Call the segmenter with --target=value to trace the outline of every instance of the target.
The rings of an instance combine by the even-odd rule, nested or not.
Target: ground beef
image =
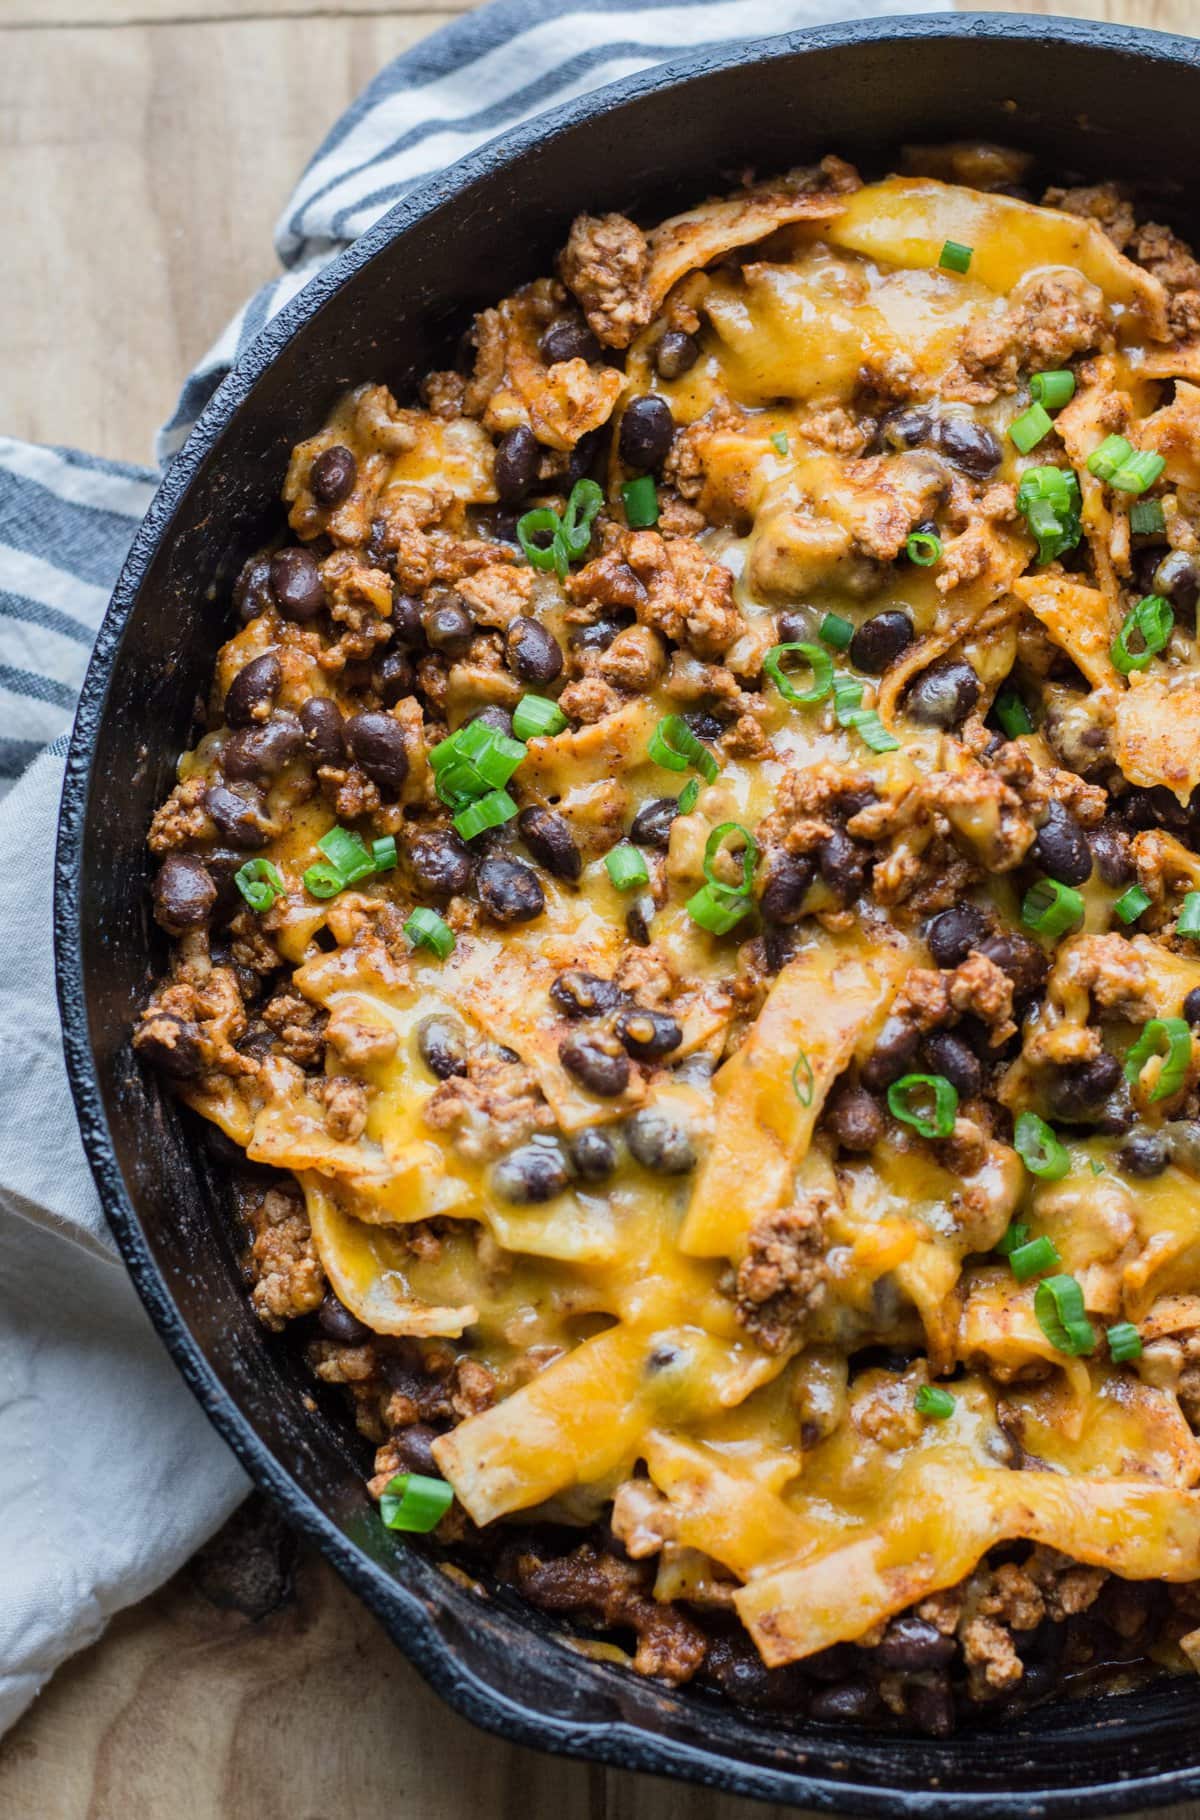
[[[476,1054],[468,1058],[466,1076],[455,1076],[441,1083],[424,1105],[424,1119],[433,1129],[451,1131],[456,1148],[465,1156],[478,1161],[500,1156],[536,1132],[552,1129],[556,1121],[530,1069],[522,1063]]]
[[[1062,367],[1077,354],[1102,348],[1111,334],[1108,310],[1100,291],[1078,273],[1056,270],[1026,282],[1007,309],[995,317],[980,319],[966,331],[958,354],[964,376],[976,385],[967,395],[977,402],[1016,390],[1020,373]]]
[[[542,1609],[561,1614],[580,1614],[601,1623],[607,1628],[634,1631],[638,1639],[635,1666],[641,1673],[658,1677],[675,1686],[691,1679],[703,1662],[707,1644],[702,1630],[675,1607],[658,1605],[646,1594],[646,1575],[640,1568],[585,1543],[563,1557],[544,1559],[533,1553],[522,1553],[515,1561],[516,1583],[525,1596]]]
[[[820,1193],[810,1192],[805,1198],[757,1222],[750,1232],[748,1251],[736,1274],[736,1314],[741,1325],[769,1352],[780,1352],[793,1345],[802,1332],[806,1318],[823,1306],[828,1294],[827,1240],[825,1230],[826,1200]]]
[[[252,1235],[247,1261],[252,1303],[263,1325],[280,1332],[289,1320],[316,1311],[326,1292],[326,1279],[313,1247],[308,1217],[297,1190],[272,1187],[247,1213]]]
[[[646,238],[633,222],[616,212],[600,217],[581,215],[573,223],[560,264],[562,280],[578,299],[591,329],[602,345],[623,349],[650,319],[651,301],[645,284],[649,257]]]
[[[263,1022],[276,1034],[278,1051],[301,1067],[312,1068],[320,1065],[324,1055],[323,1033],[329,1014],[293,992],[283,991],[270,1000],[262,1011]]]

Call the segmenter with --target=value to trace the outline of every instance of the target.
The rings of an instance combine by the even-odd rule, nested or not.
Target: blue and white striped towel
[[[161,1584],[226,1516],[246,1489],[242,1472],[201,1416],[163,1353],[115,1254],[80,1146],[61,1058],[51,944],[51,867],[64,755],[77,692],[113,581],[155,487],[156,472],[0,438],[0,796],[0,850],[15,858],[0,874],[0,1376],[0,1730],[15,1720],[61,1660],[98,1636],[109,1616]],[[322,266],[415,184],[504,130],[550,107],[688,50],[838,20],[943,9],[949,0],[590,0],[575,11],[558,0],[494,0],[389,65],[335,127],[298,184],[275,235],[284,274],[247,303],[185,385],[175,415],[159,436],[158,458],[165,467],[231,366],[273,314]]]

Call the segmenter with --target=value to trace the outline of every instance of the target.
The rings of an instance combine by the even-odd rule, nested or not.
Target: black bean
[[[1117,1152],[1117,1162],[1124,1171],[1138,1178],[1150,1178],[1161,1174],[1169,1161],[1169,1150],[1167,1140],[1158,1132],[1144,1128],[1132,1132]]]
[[[512,715],[509,711],[498,704],[493,703],[479,710],[470,717],[472,723],[477,722],[490,727],[507,737],[513,737],[513,724]]]
[[[668,454],[674,437],[675,423],[667,401],[654,393],[633,397],[622,416],[619,437],[620,460],[628,467],[652,471],[660,467]]]
[[[535,872],[523,862],[500,855],[490,855],[480,863],[477,875],[477,889],[484,908],[497,923],[506,924],[529,921],[542,914],[546,905],[543,890]]]
[[[630,1056],[639,1061],[653,1061],[661,1059],[679,1047],[683,1039],[683,1031],[677,1020],[665,1012],[653,1009],[631,1006],[619,1013],[615,1025],[616,1033]]]
[[[570,969],[556,977],[550,988],[549,997],[557,1009],[570,1018],[591,1017],[605,1014],[619,1008],[627,1002],[627,996],[614,982],[582,969]]]
[[[175,935],[203,926],[209,919],[217,900],[217,887],[201,859],[189,854],[171,854],[162,863],[154,880],[153,895],[155,920],[169,933]]]
[[[400,724],[389,714],[381,711],[368,711],[351,716],[345,723],[345,734],[353,759],[382,792],[391,796],[397,796],[406,781],[409,767],[406,743]]]
[[[933,918],[926,931],[926,938],[932,957],[939,968],[955,968],[988,936],[988,920],[983,911],[968,902],[951,907]]]
[[[209,784],[205,793],[205,807],[221,834],[233,845],[243,849],[257,849],[266,844],[269,835],[263,826],[264,806],[261,794],[252,786],[244,784],[238,792],[217,784]]]
[[[1061,1066],[1048,1072],[1042,1082],[1042,1097],[1050,1116],[1065,1122],[1092,1122],[1097,1110],[1123,1079],[1121,1065],[1114,1055],[1103,1053],[1091,1061]]]
[[[523,683],[542,686],[553,683],[562,673],[564,660],[560,645],[550,632],[535,619],[519,615],[509,624],[505,640],[507,665],[514,676]]]
[[[543,334],[539,343],[539,352],[544,363],[549,365],[580,358],[590,363],[602,359],[602,351],[596,338],[584,319],[576,314],[559,318]]]
[[[495,1164],[492,1173],[492,1186],[503,1199],[516,1204],[542,1203],[548,1201],[565,1190],[570,1180],[565,1160],[556,1147],[529,1143],[514,1150]]]
[[[589,476],[595,477],[595,471],[599,465],[606,439],[606,432],[601,428],[580,437],[570,454],[565,475],[557,484],[560,490],[570,492],[579,480]]]
[[[1040,990],[1049,968],[1048,959],[1037,943],[1017,930],[1005,930],[988,936],[978,944],[978,950],[1012,980],[1015,1003],[1027,1000]]]
[[[304,736],[299,720],[291,713],[277,713],[263,725],[244,728],[236,732],[225,742],[221,754],[221,768],[227,780],[259,782],[275,777],[304,746]]]
[[[937,427],[937,444],[941,451],[953,465],[978,478],[987,478],[995,472],[1002,459],[1002,447],[993,432],[972,420],[958,417],[945,417],[940,420]]]
[[[948,1738],[955,1730],[955,1708],[952,1690],[947,1677],[941,1676],[936,1679],[910,1684],[906,1690],[906,1711],[913,1724],[925,1735],[937,1738]]]
[[[445,1013],[432,1013],[421,1020],[417,1027],[417,1044],[419,1053],[425,1064],[439,1080],[465,1075],[467,1071],[468,1046],[465,1028],[457,1018]]]
[[[432,649],[447,656],[456,657],[465,654],[471,643],[475,632],[474,622],[465,602],[460,595],[449,589],[440,589],[434,597],[432,590],[423,623],[426,639]]]
[[[862,890],[871,853],[870,848],[853,840],[840,828],[835,828],[816,848],[816,859],[819,872],[823,881],[841,902],[850,903]]]
[[[157,1012],[139,1025],[134,1035],[134,1047],[140,1058],[146,1060],[171,1078],[181,1080],[194,1079],[202,1072],[203,1064],[199,1043],[199,1029],[196,1024],[167,1012]]]
[[[655,349],[655,365],[660,376],[668,380],[674,380],[684,375],[696,363],[700,353],[699,343],[692,334],[680,330],[667,330],[660,338]]]
[[[845,1723],[862,1721],[870,1717],[878,1707],[878,1696],[872,1686],[863,1678],[855,1678],[823,1687],[813,1695],[809,1705],[809,1717],[819,1721]]]
[[[908,1673],[918,1673],[943,1666],[952,1660],[958,1652],[954,1635],[946,1636],[931,1623],[911,1613],[905,1613],[893,1619],[871,1657],[872,1663],[887,1670]]]
[[[724,730],[724,725],[718,717],[704,710],[689,710],[682,716],[689,729],[700,739],[711,742],[719,739]]]
[[[375,684],[384,707],[394,707],[399,701],[412,695],[416,686],[416,672],[411,658],[403,649],[393,649],[386,652],[376,665],[375,674]]]
[[[326,1338],[342,1344],[353,1345],[360,1344],[371,1336],[371,1330],[354,1315],[340,1300],[333,1291],[328,1290],[317,1311],[317,1325],[322,1335]]]
[[[1113,887],[1121,887],[1128,884],[1134,876],[1134,868],[1128,835],[1112,817],[1106,817],[1100,826],[1090,831],[1088,836],[1093,858],[1103,882]]]
[[[391,622],[392,641],[400,647],[411,650],[422,648],[426,642],[420,602],[414,596],[403,593],[397,588],[393,590]]]
[[[1091,848],[1081,826],[1062,804],[1052,800],[1048,805],[1045,819],[1037,834],[1029,856],[1051,879],[1072,886],[1084,883],[1091,875],[1093,861]]]
[[[849,1152],[860,1153],[870,1151],[884,1136],[885,1122],[880,1108],[873,1096],[863,1087],[848,1086],[836,1094],[829,1108],[828,1122],[841,1147]]]
[[[884,1024],[871,1054],[861,1070],[863,1084],[874,1092],[883,1089],[908,1071],[916,1056],[920,1033],[910,1022],[897,1017],[888,1017]]]
[[[235,675],[226,693],[224,704],[224,714],[227,724],[235,728],[247,728],[267,719],[282,686],[282,671],[278,656],[274,651],[267,651],[247,664]]]
[[[972,667],[963,660],[945,659],[932,665],[919,676],[907,692],[904,705],[907,712],[920,723],[947,729],[958,726],[977,704],[980,691],[979,679]]]
[[[553,875],[571,881],[578,880],[582,870],[582,855],[565,818],[551,809],[531,806],[521,810],[517,824],[519,834],[534,857]]]
[[[516,504],[524,499],[537,479],[540,460],[540,449],[532,430],[525,425],[519,425],[502,437],[497,447],[494,462],[494,479],[500,500],[506,504]]]
[[[469,848],[456,832],[448,829],[416,835],[410,842],[408,855],[410,864],[420,886],[425,893],[441,897],[461,894],[467,890],[473,874],[473,859]]]
[[[326,604],[325,592],[316,560],[311,551],[300,547],[290,547],[279,551],[270,561],[270,586],[280,613],[286,618],[298,622],[310,621],[318,616]]]
[[[582,1030],[564,1037],[559,1044],[559,1057],[564,1068],[587,1089],[599,1096],[609,1098],[619,1096],[628,1085],[631,1074],[629,1058],[614,1035],[603,1031],[593,1032]]]
[[[637,1162],[650,1171],[670,1175],[686,1173],[694,1167],[697,1157],[691,1139],[683,1127],[661,1110],[645,1108],[631,1116],[624,1128],[628,1147]]]
[[[897,451],[908,450],[936,441],[938,430],[937,419],[926,409],[905,407],[891,412],[882,419],[879,428],[879,440],[885,448]]]
[[[433,1442],[438,1438],[436,1429],[426,1423],[416,1422],[395,1430],[392,1440],[392,1449],[398,1465],[402,1470],[428,1477],[440,1478],[441,1473],[432,1450]]]
[[[309,480],[310,488],[317,503],[327,509],[336,507],[345,501],[353,491],[357,480],[357,462],[351,450],[343,444],[335,444],[321,453],[312,464]]]
[[[337,767],[345,763],[346,749],[343,717],[335,702],[326,697],[311,697],[301,705],[299,719],[309,748],[320,764]]]
[[[657,906],[651,892],[638,893],[626,908],[625,925],[628,938],[638,946],[649,946],[652,939],[652,926]]]
[[[1171,1120],[1162,1127],[1162,1134],[1168,1146],[1171,1159],[1192,1174],[1200,1174],[1200,1120],[1192,1119]]]
[[[796,643],[811,642],[817,634],[818,615],[810,608],[784,609],[776,617],[776,630],[779,643]]]
[[[621,631],[633,622],[631,614],[618,617],[606,616],[587,625],[576,627],[570,632],[570,644],[573,651],[592,651],[606,649]]]
[[[1184,999],[1182,1005],[1182,1015],[1190,1025],[1200,1023],[1200,987],[1190,989]]]
[[[777,923],[794,923],[800,919],[804,899],[815,876],[816,862],[809,856],[794,855],[781,848],[773,848],[759,901],[759,907],[764,918]]]
[[[270,586],[271,558],[261,554],[251,558],[243,565],[233,589],[233,603],[241,621],[247,623],[269,609],[273,604],[273,597]]]
[[[850,658],[855,667],[872,675],[879,675],[888,669],[912,642],[914,635],[913,625],[908,613],[898,609],[888,609],[863,621],[855,631],[849,646]]]
[[[1146,831],[1161,827],[1185,839],[1189,834],[1188,815],[1172,793],[1162,785],[1150,788],[1132,787],[1115,801],[1113,813],[1119,822],[1132,832]]]
[[[582,1180],[590,1182],[602,1181],[611,1176],[617,1166],[618,1154],[615,1142],[607,1132],[596,1127],[588,1127],[575,1134],[569,1144],[569,1154],[576,1173]]]
[[[1180,611],[1188,615],[1194,614],[1200,589],[1200,571],[1195,558],[1180,550],[1172,550],[1164,556],[1155,568],[1151,591],[1167,598]]]
[[[669,847],[671,826],[679,811],[678,800],[672,796],[648,800],[642,804],[634,817],[630,831],[630,839],[638,845],[664,851]]]
[[[973,1098],[979,1096],[983,1086],[983,1071],[980,1061],[969,1046],[949,1030],[930,1033],[925,1039],[924,1050],[930,1072],[943,1075],[963,1098]]]

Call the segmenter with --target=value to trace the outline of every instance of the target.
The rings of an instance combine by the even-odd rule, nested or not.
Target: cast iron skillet
[[[57,861],[56,939],[66,1054],[84,1140],[108,1217],[143,1300],[192,1391],[255,1479],[323,1550],[432,1684],[468,1717],[522,1742],[779,1801],[856,1814],[1066,1815],[1144,1807],[1200,1794],[1200,1685],[1178,1682],[1110,1701],[1071,1701],[941,1742],[748,1715],[701,1692],[668,1690],[569,1650],[546,1622],[501,1588],[484,1600],[443,1575],[430,1556],[383,1533],[361,1486],[362,1449],[337,1408],[305,1409],[312,1383],[288,1340],[267,1335],[250,1314],[223,1205],[221,1174],[169,1096],[133,1062],[126,1034],[162,952],[148,913],[146,827],[187,738],[194,700],[231,625],[230,584],[244,558],[279,520],[278,493],[291,444],[314,429],[343,387],[382,378],[403,398],[414,379],[443,360],[470,312],[546,269],[576,211],[617,207],[655,214],[698,199],[750,163],[769,173],[832,149],[878,172],[901,141],[979,136],[1031,148],[1049,173],[1130,177],[1160,192],[1155,210],[1194,236],[1182,183],[1192,176],[1200,95],[1200,47],[1181,38],[1058,20],[955,16],[855,24],[695,55],[571,104],[478,152],[396,208],[273,321],[211,404],[159,491],[119,580],[84,686],[67,769]]]

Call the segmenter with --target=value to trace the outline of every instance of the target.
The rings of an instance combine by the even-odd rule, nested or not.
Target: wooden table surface
[[[291,184],[329,125],[379,66],[464,8],[411,0],[0,0],[0,238],[6,269],[0,300],[0,432],[148,462],[154,426],[170,412],[179,381],[243,298],[272,272],[271,227]],[[0,1747],[0,1820],[421,1820],[750,1820],[768,1810],[686,1787],[551,1759],[483,1736],[440,1704],[321,1561],[296,1543],[255,1499],[219,1538],[159,1593],[117,1619],[100,1643],[66,1667]],[[1000,0],[1004,10],[1078,15],[1181,31],[1196,27],[1198,0]]]

